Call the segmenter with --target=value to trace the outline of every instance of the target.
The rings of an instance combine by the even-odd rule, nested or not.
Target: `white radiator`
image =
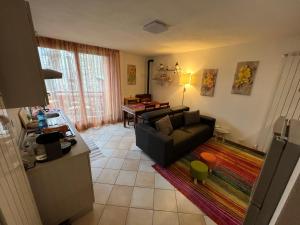
[[[7,114],[0,96],[0,210],[0,224],[7,225],[42,225],[40,218],[28,180],[23,166],[18,147],[17,146],[11,129],[9,129],[10,125],[5,125],[7,116]]]
[[[273,101],[267,116],[265,124],[260,136],[258,147],[265,152],[267,152],[273,137],[273,133],[272,131],[274,122],[276,121],[278,117],[283,116],[290,120],[292,118],[300,120],[300,52],[294,52],[289,54],[284,55],[283,65],[282,66],[280,79],[275,92]]]

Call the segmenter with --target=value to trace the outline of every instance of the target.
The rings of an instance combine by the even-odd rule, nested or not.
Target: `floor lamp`
[[[184,96],[186,91],[186,87],[190,85],[191,83],[191,73],[183,73],[185,74],[181,74],[180,79],[180,84],[183,85],[182,100],[182,106],[184,102]]]

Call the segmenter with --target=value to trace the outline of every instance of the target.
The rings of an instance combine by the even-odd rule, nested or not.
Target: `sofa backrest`
[[[144,123],[146,123],[153,127],[155,127],[155,122],[167,115],[169,115],[174,129],[178,128],[179,124],[181,127],[183,124],[183,111],[189,111],[189,107],[183,106],[179,106],[170,108],[164,109],[162,109],[144,113],[142,114],[141,115],[142,118]]]
[[[172,107],[171,110],[172,114],[180,113],[181,112],[185,111],[189,111],[189,107],[185,106],[174,106],[176,107]]]
[[[167,115],[171,113],[171,109],[169,108],[165,108],[167,109],[162,109],[148,112],[141,114],[141,116],[144,121],[144,122],[148,122],[150,123],[154,122]]]
[[[178,113],[170,115],[170,119],[173,127],[173,129],[177,129],[183,126],[184,126],[184,119],[183,112],[179,112],[181,113]]]

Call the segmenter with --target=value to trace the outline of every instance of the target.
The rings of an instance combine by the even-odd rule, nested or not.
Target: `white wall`
[[[154,57],[155,62],[152,76],[153,76],[160,62],[172,66],[178,61],[181,67],[188,72],[192,72],[194,77],[201,81],[202,73],[202,69],[207,68],[215,68],[219,69],[214,97],[206,97],[200,95],[200,81],[197,85],[189,87],[187,90],[184,104],[191,107],[191,109],[200,109],[202,114],[210,115],[215,117],[220,125],[229,129],[231,133],[229,139],[248,146],[253,147],[257,144],[259,133],[264,124],[265,118],[275,89],[278,81],[282,58],[282,54],[292,51],[300,50],[300,38],[282,40],[272,40],[218,48],[192,52]],[[231,89],[237,62],[252,60],[259,60],[260,62],[254,83],[251,96],[247,96],[231,94]],[[151,80],[151,89],[154,99],[161,101],[169,101],[172,106],[181,105],[182,93],[182,86],[179,85],[176,77],[171,84],[160,85],[157,81]]]
[[[145,93],[146,89],[146,78],[147,74],[146,73],[146,57],[144,56],[136,55],[131,53],[123,52],[125,51],[120,51],[120,59],[121,75],[121,79],[122,97],[135,96],[135,94],[140,94]],[[128,85],[127,82],[127,65],[129,64],[136,65],[136,85]]]

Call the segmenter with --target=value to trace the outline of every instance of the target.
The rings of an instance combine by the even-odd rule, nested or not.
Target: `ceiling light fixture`
[[[143,30],[144,30],[148,32],[157,34],[160,33],[164,32],[168,30],[168,25],[163,22],[158,20],[155,20],[151,22],[145,25],[144,24]]]

